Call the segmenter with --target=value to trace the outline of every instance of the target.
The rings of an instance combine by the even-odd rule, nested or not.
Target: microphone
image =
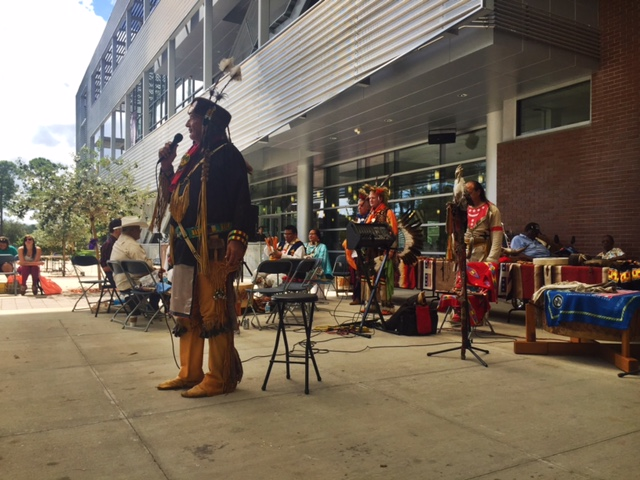
[[[179,143],[183,140],[183,136],[181,133],[177,133],[174,137],[169,147],[171,151],[172,150],[175,149]],[[157,163],[159,164],[164,159],[160,158]]]

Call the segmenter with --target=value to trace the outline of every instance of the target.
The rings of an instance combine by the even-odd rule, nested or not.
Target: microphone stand
[[[473,347],[471,339],[471,335],[469,317],[469,306],[467,282],[467,271],[466,250],[464,240],[464,232],[465,228],[464,212],[460,209],[459,205],[453,204],[449,204],[448,214],[453,216],[454,239],[456,259],[461,281],[461,291],[458,295],[458,299],[461,309],[461,346],[427,353],[427,357],[451,351],[461,350],[461,359],[466,360],[466,351],[469,351],[478,361],[484,368],[489,366],[476,352],[475,350],[488,354],[488,350]]]

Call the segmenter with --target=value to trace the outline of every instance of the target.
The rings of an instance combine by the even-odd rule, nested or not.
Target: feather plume
[[[229,57],[231,58],[223,58],[219,63],[219,68],[221,72],[226,73],[232,68],[234,67],[234,57]]]
[[[223,92],[232,81],[242,81],[242,76],[241,67],[234,64],[234,57],[229,58],[223,58],[218,65],[221,73],[216,78],[209,90],[210,99],[213,99],[214,103],[217,103],[228,96]],[[218,84],[226,73],[228,76],[227,80],[222,88],[218,90]]]
[[[454,198],[454,203],[460,207],[461,209],[466,210],[467,206],[467,202],[465,196],[465,180],[463,176],[463,168],[461,164],[456,168],[455,175],[455,181],[453,190]]]
[[[385,183],[391,178],[391,173],[384,178],[384,179],[378,186],[379,188],[384,187]]]
[[[399,238],[404,238],[404,245],[402,250],[399,254],[399,258],[407,265],[412,265],[416,264],[424,244],[424,234],[421,227],[422,221],[415,210],[412,210],[403,214],[399,219],[398,225],[399,233]]]

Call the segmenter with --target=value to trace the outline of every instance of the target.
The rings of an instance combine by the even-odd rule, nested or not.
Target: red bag
[[[416,305],[416,326],[418,335],[427,335],[436,334],[438,325],[438,318],[437,305]]]
[[[41,275],[39,281],[45,295],[53,295],[62,293],[62,288],[58,284],[51,280]]]

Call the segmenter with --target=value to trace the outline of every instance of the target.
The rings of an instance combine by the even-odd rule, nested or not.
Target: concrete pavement
[[[275,337],[274,329],[242,329],[235,342],[244,363],[244,378],[235,394],[201,399],[183,399],[178,392],[158,392],[156,384],[177,374],[177,345],[162,322],[156,322],[147,333],[123,329],[105,313],[96,318],[87,311],[69,312],[78,295],[67,294],[44,298],[0,296],[0,372],[0,477],[4,479],[300,479],[484,479],[628,479],[636,476],[635,442],[640,439],[640,377],[618,378],[616,368],[596,358],[524,356],[513,354],[513,338],[524,336],[523,317],[519,312],[511,325],[506,323],[507,304],[498,304],[490,314],[497,336],[482,327],[473,345],[490,350],[485,369],[469,353],[463,361],[458,351],[427,357],[426,353],[460,345],[460,333],[449,329],[430,337],[402,337],[375,330],[371,339],[316,332],[313,341],[322,382],[311,375],[309,396],[304,394],[304,367],[292,364],[291,380],[285,378],[284,365],[274,365],[266,392],[261,389]],[[314,325],[335,325],[352,319],[357,310],[332,297],[317,312]],[[302,333],[291,330],[290,342],[302,340]]]

